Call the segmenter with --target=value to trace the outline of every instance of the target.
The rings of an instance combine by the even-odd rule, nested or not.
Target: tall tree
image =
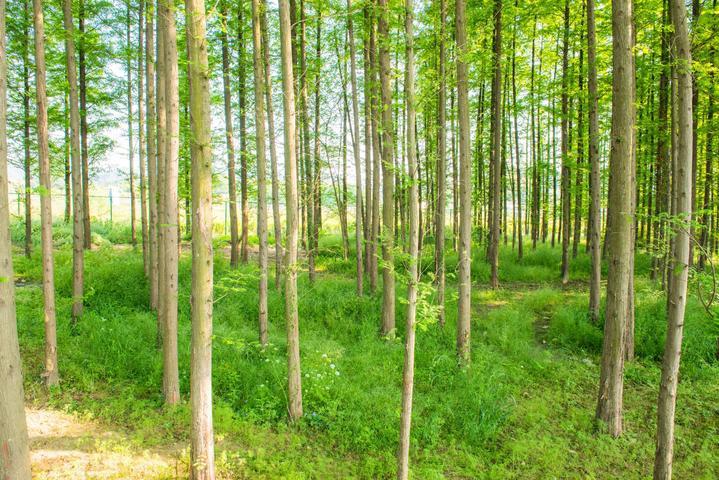
[[[633,274],[630,268],[632,254],[631,241],[633,217],[632,186],[633,159],[632,148],[634,131],[633,96],[634,77],[633,68],[633,0],[613,0],[612,8],[613,62],[613,86],[609,194],[608,198],[607,253],[609,264],[607,284],[607,298],[599,391],[596,418],[606,425],[609,434],[615,437],[620,436],[622,432],[623,379],[624,357],[624,336],[628,306],[629,277]]]
[[[469,111],[468,92],[468,66],[466,58],[467,44],[466,19],[466,0],[455,0],[455,24],[457,78],[457,100],[459,131],[459,171],[460,187],[459,202],[460,206],[459,233],[459,267],[458,278],[459,288],[457,330],[457,351],[461,362],[466,364],[470,363],[471,295],[471,234],[472,220],[471,197],[471,173]]]
[[[672,478],[674,422],[687,290],[688,273],[690,260],[690,245],[689,230],[692,214],[692,173],[693,155],[692,54],[688,31],[686,6],[682,0],[671,0],[671,16],[674,29],[673,41],[676,57],[676,74],[678,78],[676,119],[678,140],[673,174],[675,187],[672,199],[678,221],[675,225],[672,246],[672,263],[667,306],[667,333],[663,358],[659,398],[657,412],[657,439],[654,469],[654,480],[667,480]]]
[[[230,264],[233,268],[237,267],[239,260],[239,237],[237,211],[237,202],[235,162],[235,152],[232,113],[230,71],[230,59],[228,35],[228,14],[226,0],[221,0],[220,5],[221,26],[220,33],[222,48],[222,65],[225,133],[227,157],[228,185],[230,228]]]
[[[569,45],[570,11],[569,0],[565,0],[564,7],[564,27],[562,57],[562,63],[561,124],[561,171],[562,247],[562,259],[561,270],[562,284],[567,284],[569,280],[569,251],[570,231],[571,197],[570,186],[571,178],[569,152],[569,80]]]
[[[35,35],[35,57],[36,113],[38,160],[40,169],[41,203],[41,230],[45,338],[45,370],[43,374],[46,386],[50,387],[58,385],[59,379],[57,360],[56,315],[54,271],[54,263],[51,202],[52,182],[50,168],[48,122],[48,104],[46,86],[45,38],[43,8],[41,0],[35,0],[33,4],[34,15],[33,20]]]
[[[212,190],[212,155],[210,85],[207,46],[205,5],[202,0],[186,0],[186,20],[190,94],[191,124],[193,148],[192,169],[192,205],[193,217],[192,226],[191,349],[190,393],[191,415],[191,479],[196,480],[211,480],[215,478],[212,402],[212,331],[213,299]]]
[[[352,129],[353,155],[355,166],[355,183],[356,187],[355,194],[356,198],[355,205],[355,238],[356,260],[356,276],[357,294],[361,296],[363,293],[363,279],[362,240],[361,235],[363,227],[362,206],[362,192],[361,171],[360,148],[359,117],[355,47],[353,24],[352,0],[347,0],[347,24],[350,59],[352,98]]]
[[[143,52],[145,39],[145,19],[144,14],[145,0],[139,0],[138,19],[137,75],[138,79],[137,95],[138,101],[138,124],[140,191],[141,227],[143,261],[145,276],[149,278],[150,274],[149,253],[149,246],[148,203],[147,194],[148,190],[147,181],[147,173],[146,160],[148,159],[146,146],[145,125],[146,124],[144,98],[145,98],[144,71],[144,57]]]
[[[172,405],[178,403],[180,398],[179,388],[177,323],[178,319],[178,238],[177,234],[178,208],[179,131],[179,99],[177,37],[174,5],[164,5],[161,1],[158,7],[161,29],[164,60],[163,64],[166,121],[164,165],[162,205],[162,247],[161,254],[164,258],[164,267],[161,271],[160,294],[163,298],[163,306],[159,312],[163,317],[163,391],[166,403]]]
[[[445,29],[446,19],[446,0],[440,0],[439,7],[440,22],[439,45],[439,80],[438,103],[437,136],[437,170],[436,174],[437,184],[437,199],[435,213],[435,279],[437,287],[437,302],[440,308],[439,313],[439,323],[443,326],[445,322],[444,302],[445,292],[445,261],[444,254],[445,244],[446,178],[446,69]]]
[[[492,202],[492,215],[490,233],[491,243],[490,247],[491,279],[491,286],[496,289],[499,285],[498,274],[500,226],[500,211],[502,175],[502,161],[501,157],[502,147],[502,112],[501,101],[502,97],[501,86],[502,74],[501,67],[502,45],[502,0],[495,0],[494,7],[493,66],[492,97],[491,132],[490,143],[492,186],[491,184]]]
[[[288,413],[291,421],[295,421],[302,417],[302,398],[299,341],[299,327],[297,289],[297,253],[298,231],[297,206],[297,173],[295,101],[290,12],[289,0],[279,0],[283,92],[285,174],[286,192],[286,214],[287,234],[285,264],[285,311],[287,336],[288,378]]]
[[[133,123],[132,84],[132,56],[131,29],[131,2],[127,0],[126,9],[126,43],[127,97],[128,147],[129,177],[130,203],[130,216],[131,242],[134,247],[137,241],[136,232],[135,188],[134,177],[134,146]]]
[[[415,134],[416,123],[414,86],[415,80],[415,73],[413,21],[414,9],[412,0],[405,0],[405,30],[406,44],[405,75],[405,94],[407,122],[406,127],[407,157],[409,180],[409,249],[410,259],[408,285],[408,297],[406,318],[405,349],[403,376],[402,406],[397,479],[402,480],[407,480],[409,476],[409,461],[410,439],[414,377],[415,343],[417,299],[417,284],[419,280],[418,269],[419,260],[418,239],[419,235],[418,228],[419,205],[418,198],[416,141]]]
[[[590,194],[591,198],[589,227],[590,235],[591,268],[590,277],[589,314],[593,323],[598,322],[600,305],[601,259],[600,234],[601,226],[601,217],[600,204],[601,186],[599,148],[598,106],[597,79],[596,36],[594,6],[595,0],[587,0],[587,44],[588,66],[588,102],[589,144],[588,159],[590,166]]]
[[[85,25],[86,16],[85,7],[85,0],[79,0],[78,15],[78,24],[79,36],[78,49],[79,89],[80,129],[80,150],[82,170],[82,196],[83,200],[82,207],[82,215],[84,239],[83,248],[89,250],[92,246],[90,218],[89,171],[88,129],[87,114],[87,83],[86,78],[87,64],[86,60]]]
[[[22,53],[23,65],[23,138],[25,193],[24,197],[25,203],[25,235],[24,250],[27,258],[31,258],[32,246],[32,198],[30,136],[30,78],[29,44],[30,40],[29,27],[29,0],[23,0],[23,49]]]
[[[27,426],[25,415],[22,364],[19,351],[15,303],[15,292],[10,231],[10,215],[8,197],[9,193],[8,186],[7,137],[6,133],[7,115],[7,80],[8,74],[6,48],[6,0],[0,0],[0,196],[3,200],[0,204],[0,279],[0,325],[0,405],[0,473],[0,478],[23,480],[30,480],[31,476]],[[43,21],[41,0],[34,0],[34,23],[42,25]],[[39,34],[42,39],[43,31],[41,27]],[[35,34],[37,39],[38,33],[36,29]]]
[[[379,48],[379,61],[381,90],[382,172],[382,180],[383,196],[382,201],[382,261],[383,296],[382,311],[382,334],[386,335],[391,333],[395,327],[395,289],[394,266],[394,170],[393,157],[394,149],[392,107],[392,91],[390,81],[390,60],[389,11],[387,0],[379,0],[378,36]]]
[[[247,95],[246,82],[246,44],[244,37],[245,22],[244,17],[245,2],[239,2],[238,7],[238,75],[239,117],[240,141],[240,172],[241,194],[241,211],[242,219],[240,246],[240,258],[243,263],[247,263],[249,253],[249,215],[248,192],[248,162],[246,116]]]
[[[145,33],[145,49],[146,105],[147,120],[146,125],[148,186],[148,226],[149,246],[148,250],[150,299],[150,306],[153,310],[157,310],[159,305],[159,256],[157,196],[158,181],[157,176],[158,131],[155,80],[156,75],[155,68],[155,44],[154,25],[155,9],[153,0],[143,0],[146,6]],[[158,340],[161,332],[161,327],[158,316]]]
[[[259,278],[259,339],[262,346],[266,345],[268,341],[268,308],[267,304],[268,272],[267,217],[267,198],[265,144],[265,113],[264,109],[265,75],[262,52],[263,46],[262,36],[261,13],[263,7],[260,0],[252,0],[253,59],[254,75],[255,107],[256,151],[258,199],[257,224],[257,229],[259,241],[259,255],[258,260],[260,273]]]
[[[82,315],[83,306],[84,274],[84,242],[86,238],[84,227],[84,213],[82,172],[80,144],[80,115],[78,99],[78,92],[77,71],[75,54],[74,27],[72,13],[72,0],[63,0],[63,22],[65,33],[66,70],[69,89],[72,175],[73,207],[73,286],[72,320],[74,325]]]

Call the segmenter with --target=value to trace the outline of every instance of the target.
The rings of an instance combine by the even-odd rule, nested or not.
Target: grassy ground
[[[637,359],[627,365],[625,387],[625,436],[615,440],[596,431],[593,421],[602,330],[586,319],[588,259],[583,253],[573,262],[570,288],[558,286],[560,251],[542,245],[517,262],[509,246],[502,249],[500,271],[503,288],[496,292],[486,289],[489,269],[478,252],[473,262],[472,367],[459,371],[454,354],[456,303],[452,276],[457,256],[448,254],[447,326],[428,325],[418,333],[415,402],[411,458],[414,479],[465,478],[647,478],[651,476],[660,359],[665,331],[664,298],[647,276],[648,259],[637,258]],[[214,363],[215,420],[221,478],[393,478],[399,425],[403,345],[403,302],[397,301],[398,327],[395,339],[381,339],[379,334],[381,295],[355,297],[353,260],[342,260],[336,237],[323,238],[318,265],[321,275],[313,287],[300,275],[300,320],[305,417],[296,428],[286,426],[286,372],[282,294],[270,288],[270,347],[262,350],[257,341],[257,270],[251,264],[233,272],[220,254],[215,260],[216,284]],[[17,290],[18,317],[29,402],[78,412],[125,431],[137,449],[187,444],[189,412],[186,402],[171,411],[161,407],[161,356],[156,348],[156,318],[149,312],[140,252],[112,247],[113,242],[126,240],[126,229],[105,227],[100,247],[87,254],[86,312],[75,335],[70,333],[71,252],[64,244],[56,251],[61,387],[47,394],[41,387],[43,336],[40,256],[15,258],[16,275],[28,285]],[[717,329],[694,298],[689,303],[677,418],[675,478],[710,479],[719,477],[719,363],[715,357]],[[183,399],[189,396],[189,311],[190,261],[185,254],[180,263],[180,371]],[[431,254],[428,249],[422,264],[430,270]]]

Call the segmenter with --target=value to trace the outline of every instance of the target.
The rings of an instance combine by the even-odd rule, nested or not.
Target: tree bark
[[[491,239],[490,251],[491,275],[490,285],[496,290],[499,286],[498,273],[500,226],[500,215],[502,168],[501,152],[502,136],[502,109],[501,100],[502,96],[501,87],[502,76],[501,67],[502,43],[502,0],[495,0],[494,7],[493,66],[492,98],[491,135],[490,149],[491,157],[492,183],[492,219],[490,235]]]
[[[633,213],[632,208],[632,147],[634,131],[633,98],[632,89],[634,84],[632,30],[633,0],[613,0],[612,17],[613,49],[613,81],[612,120],[608,209],[607,252],[609,263],[606,314],[598,400],[596,418],[605,424],[610,435],[617,437],[622,433],[623,376],[624,360],[624,337],[628,307],[628,295],[631,259],[633,253],[631,245]]]
[[[245,25],[244,16],[244,2],[239,2],[238,7],[238,88],[240,117],[239,118],[240,140],[240,155],[241,219],[240,246],[240,259],[242,263],[248,263],[249,247],[249,215],[248,192],[248,163],[246,117],[246,87],[245,52],[244,29]]]
[[[145,275],[148,279],[150,275],[149,250],[148,211],[146,159],[148,159],[146,146],[145,125],[146,124],[143,97],[145,91],[143,70],[144,26],[144,0],[139,0],[138,27],[137,65],[138,79],[138,88],[137,92],[138,104],[138,121],[139,155],[140,191],[141,225],[143,264]]]
[[[215,476],[212,412],[212,325],[213,303],[212,186],[212,151],[210,97],[210,84],[207,47],[205,6],[202,0],[186,0],[186,11],[187,45],[189,61],[191,124],[193,148],[192,169],[192,206],[193,214],[192,229],[191,346],[190,388],[191,422],[191,480],[213,480]]]
[[[255,104],[256,152],[258,196],[257,228],[259,241],[259,255],[258,260],[260,273],[259,278],[259,339],[262,346],[266,345],[268,341],[268,301],[267,297],[268,279],[267,208],[265,142],[265,115],[263,98],[265,90],[265,77],[262,52],[263,47],[261,17],[263,6],[260,0],[252,0],[253,52]]]
[[[230,227],[230,267],[237,268],[239,260],[239,239],[237,209],[235,151],[232,116],[230,73],[230,61],[228,35],[228,15],[226,1],[222,0],[220,4],[220,15],[222,23],[220,33],[222,48],[223,99],[224,103],[225,135],[227,155],[228,187]]]
[[[10,217],[8,195],[8,174],[6,125],[7,121],[7,67],[6,44],[6,0],[0,0],[0,196],[3,200],[0,204],[0,278],[4,279],[0,284],[0,354],[0,432],[0,478],[30,480],[31,476],[27,426],[25,415],[22,365],[18,342],[15,301],[15,292],[10,231]],[[34,0],[34,17],[36,42],[44,43],[42,24],[41,0]],[[39,21],[40,30],[36,29]]]
[[[81,316],[83,308],[84,262],[84,240],[86,239],[83,227],[83,186],[81,169],[80,132],[80,114],[78,106],[77,73],[75,54],[74,29],[72,14],[72,0],[63,0],[63,21],[65,33],[66,67],[69,91],[71,137],[72,178],[73,190],[73,282],[72,293],[73,297],[72,312],[72,322],[74,326]]]
[[[689,232],[691,223],[693,141],[692,106],[692,57],[688,31],[686,5],[680,0],[671,0],[671,15],[674,28],[673,42],[676,54],[678,83],[677,96],[677,130],[678,139],[674,174],[676,187],[673,191],[673,202],[675,206],[675,213],[680,219],[675,227],[672,252],[671,280],[669,286],[667,309],[667,334],[663,358],[659,398],[657,412],[657,439],[654,469],[654,480],[666,480],[672,478],[674,423],[685,309],[686,303],[690,248]]]
[[[147,121],[146,126],[147,156],[148,186],[148,225],[149,247],[148,251],[150,298],[150,308],[158,311],[159,303],[159,267],[158,263],[159,255],[157,198],[158,183],[157,168],[159,139],[157,135],[158,129],[157,119],[158,111],[156,103],[155,75],[155,47],[153,18],[155,14],[154,3],[150,0],[146,0],[146,16],[145,23],[146,27],[145,56],[146,98]],[[161,327],[158,316],[158,340],[161,335]]]
[[[83,248],[88,250],[92,248],[91,228],[90,218],[89,173],[88,125],[87,118],[87,93],[86,70],[86,52],[84,36],[85,32],[85,5],[84,0],[79,0],[79,29],[80,37],[78,53],[79,65],[79,85],[80,135],[80,150],[82,170],[82,217],[84,239]]]
[[[30,40],[29,29],[29,0],[23,0],[23,48],[22,52],[23,64],[23,133],[24,169],[25,191],[24,199],[25,213],[25,229],[24,248],[26,257],[30,259],[32,251],[32,198],[30,136],[30,100],[29,45]]]
[[[445,260],[444,256],[445,244],[445,237],[446,185],[446,95],[445,40],[446,0],[440,0],[439,9],[440,20],[439,47],[439,73],[438,110],[437,139],[437,200],[435,214],[435,280],[437,288],[437,301],[439,308],[439,314],[438,319],[440,326],[444,327],[445,321],[444,303],[445,299]]]
[[[569,90],[569,28],[570,14],[569,0],[565,0],[564,9],[564,31],[562,61],[561,126],[561,190],[562,212],[562,259],[561,270],[562,284],[566,285],[569,280],[569,265],[570,261],[569,252],[570,231],[571,199],[570,185],[571,179],[569,152]],[[556,177],[556,169],[554,173]]]
[[[134,146],[133,123],[132,88],[132,59],[131,28],[130,1],[128,0],[126,7],[126,37],[127,59],[127,88],[128,142],[129,179],[130,201],[130,212],[131,244],[135,247],[137,242],[136,231],[135,189],[134,185]]]
[[[598,147],[599,137],[598,114],[597,73],[596,50],[596,38],[594,4],[595,0],[587,0],[587,44],[588,66],[588,105],[589,141],[588,159],[590,166],[590,195],[591,199],[589,228],[590,232],[590,253],[591,261],[589,307],[589,313],[591,321],[596,324],[599,319],[600,310],[601,254],[600,238],[601,222],[600,198],[601,192],[600,162]]]
[[[359,296],[363,295],[363,268],[362,241],[361,234],[363,230],[362,205],[362,192],[360,146],[359,119],[358,96],[355,51],[355,45],[352,16],[352,0],[347,0],[347,21],[348,37],[350,53],[350,59],[352,98],[352,110],[353,120],[352,125],[353,155],[355,166],[355,194],[356,198],[355,207],[355,238],[356,260],[356,283],[357,293]]]
[[[415,66],[413,40],[413,17],[414,13],[413,0],[405,0],[405,29],[406,45],[405,76],[405,99],[407,106],[407,123],[406,128],[408,172],[410,181],[409,190],[409,252],[410,258],[407,296],[408,300],[406,317],[405,350],[403,373],[402,405],[397,480],[407,480],[409,476],[409,459],[414,373],[416,318],[419,275],[418,222],[419,211],[418,188],[416,173],[417,156],[415,148],[416,143],[415,132],[416,123],[414,86],[415,80]],[[444,25],[444,15],[442,21]]]
[[[466,0],[456,0],[455,18],[456,26],[458,118],[459,122],[459,167],[460,193],[459,197],[460,209],[459,242],[459,272],[458,277],[459,289],[457,331],[457,351],[461,364],[469,364],[470,360],[471,300],[471,230],[472,218],[470,181],[471,177],[470,138],[468,88],[468,65],[465,59],[465,54],[467,47],[466,16]]]
[[[390,57],[389,48],[391,40],[389,33],[389,13],[387,0],[379,0],[378,34],[380,79],[381,88],[382,174],[382,232],[381,236],[383,265],[382,266],[383,290],[382,317],[382,334],[387,335],[392,333],[395,328],[395,289],[394,266],[394,170],[393,157],[394,149],[392,107],[392,91],[390,81]]]
[[[516,195],[515,200],[517,211],[517,216],[516,223],[518,247],[517,254],[517,258],[520,262],[523,257],[523,236],[522,209],[522,195],[521,180],[520,159],[519,140],[518,115],[516,77],[516,39],[518,25],[513,28],[512,47],[513,54],[512,59],[512,88],[513,110],[515,155],[516,167]],[[515,0],[515,13],[518,6],[518,0]]]
[[[297,206],[297,174],[295,101],[290,14],[289,0],[279,0],[282,66],[284,125],[284,137],[287,227],[287,240],[285,266],[285,309],[288,351],[288,413],[291,423],[302,418],[302,397],[299,340],[299,326],[297,298],[297,253],[298,231]]]

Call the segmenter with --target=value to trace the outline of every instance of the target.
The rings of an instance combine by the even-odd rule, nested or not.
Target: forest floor
[[[65,412],[49,408],[37,408],[30,406],[26,410],[30,441],[33,478],[44,480],[86,479],[88,480],[169,478],[178,473],[182,452],[180,446],[167,446],[163,448],[139,449],[133,446],[127,433],[111,429],[93,420],[80,418],[80,414]]]
[[[443,329],[421,312],[432,302],[431,284],[432,254],[428,247],[422,259],[423,287],[431,290],[421,303],[417,346],[411,465],[414,479],[533,479],[546,478],[645,479],[651,476],[661,355],[666,327],[665,296],[648,277],[650,259],[642,254],[636,260],[636,357],[625,368],[625,436],[615,440],[601,433],[593,422],[604,319],[595,325],[586,319],[589,257],[581,252],[572,262],[570,284],[563,287],[558,279],[561,251],[542,244],[519,261],[510,246],[501,248],[499,291],[488,289],[489,269],[478,245],[472,264],[472,366],[458,370],[455,356],[456,290],[456,254],[447,254],[447,323]],[[230,270],[225,239],[216,244],[213,361],[214,415],[218,479],[393,479],[399,426],[406,289],[401,279],[407,258],[397,251],[396,336],[380,337],[381,290],[356,297],[353,259],[343,260],[338,237],[323,236],[317,261],[318,281],[311,286],[304,271],[299,277],[304,419],[293,427],[286,422],[286,370],[283,295],[271,285],[269,293],[270,346],[262,348],[257,340],[257,269],[252,261]],[[67,243],[56,250],[56,272],[60,387],[47,392],[41,382],[44,346],[40,255],[15,256],[18,320],[35,471],[38,479],[186,478],[189,455],[190,257],[182,253],[179,276],[179,350],[181,405],[165,408],[161,398],[162,356],[156,345],[156,316],[149,310],[141,252],[98,239],[96,248],[86,254],[85,312],[75,331],[70,328],[72,253]],[[695,284],[688,304],[677,412],[675,478],[719,479],[719,365],[716,353],[718,326],[695,297]]]

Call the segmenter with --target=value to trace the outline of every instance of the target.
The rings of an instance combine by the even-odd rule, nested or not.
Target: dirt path
[[[180,478],[177,473],[183,470],[182,452],[176,449],[156,450],[141,450],[136,447],[126,434],[108,430],[94,422],[81,419],[73,415],[56,410],[28,408],[26,411],[30,442],[33,479],[83,479],[169,479]]]

